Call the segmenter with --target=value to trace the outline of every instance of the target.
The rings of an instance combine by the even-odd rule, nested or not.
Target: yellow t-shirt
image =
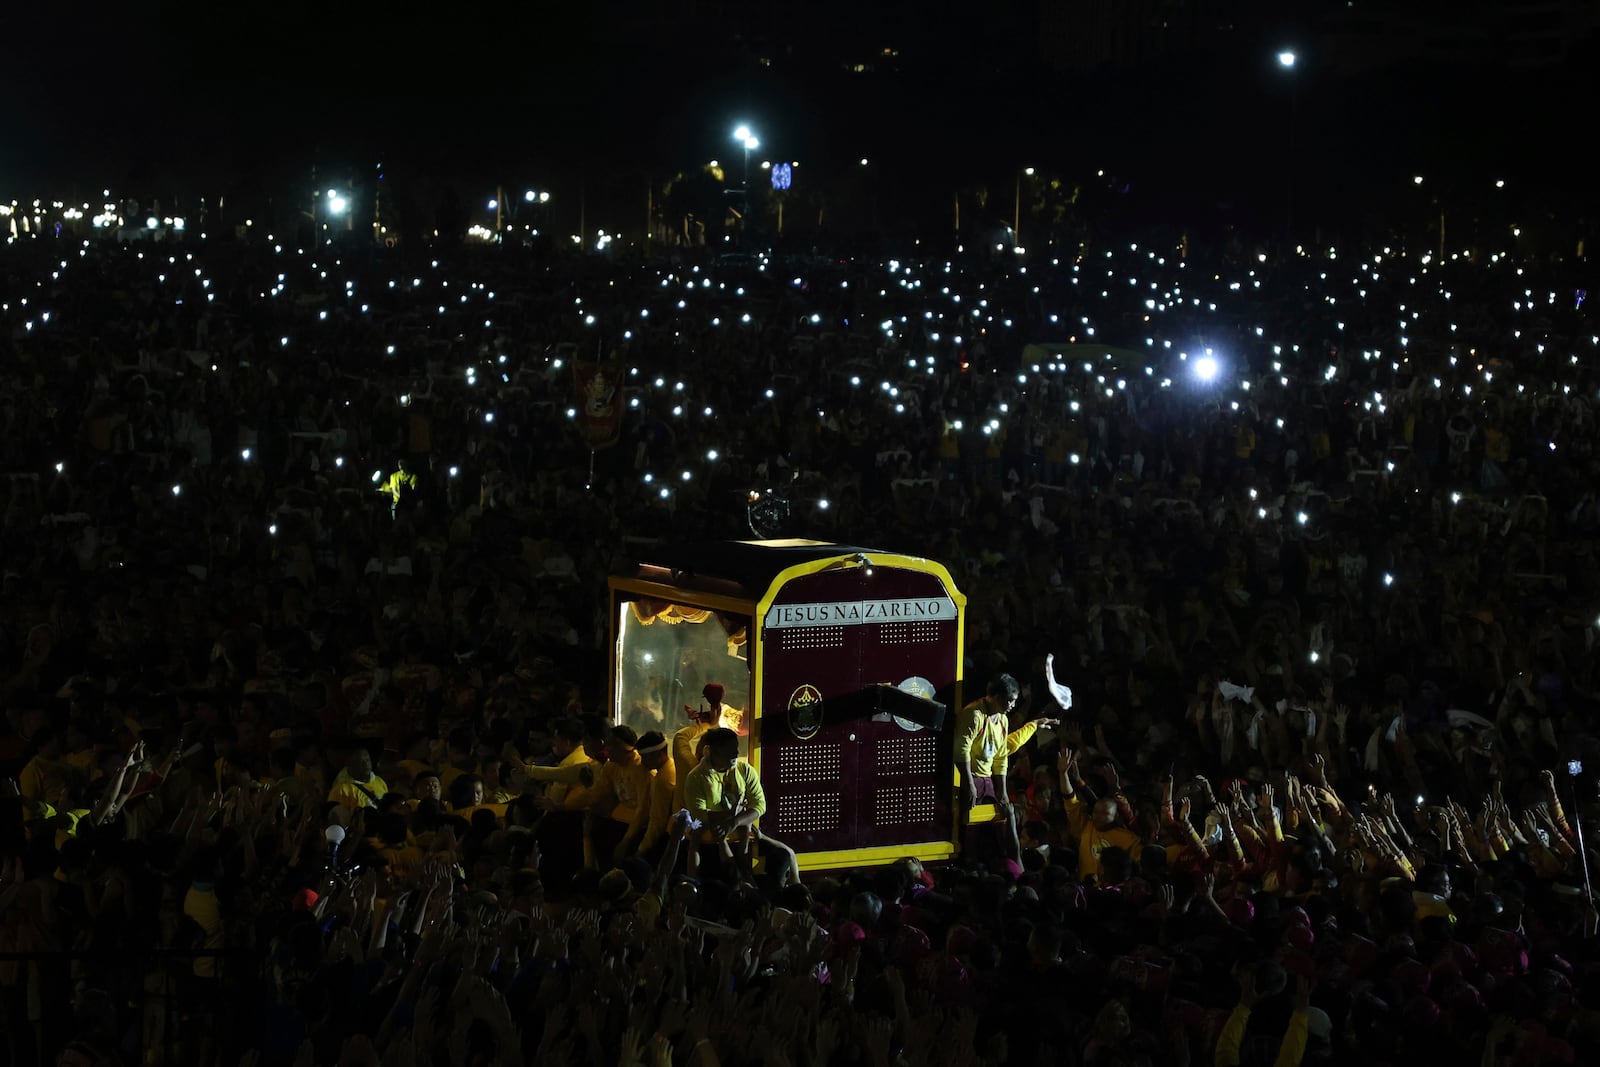
[[[360,807],[375,808],[378,801],[389,791],[386,783],[374,773],[367,782],[356,783],[350,776],[347,770],[341,770],[329,791],[327,798],[329,802],[343,805],[353,810]]]
[[[675,764],[669,759],[659,769],[649,772],[650,780],[647,791],[647,801],[641,808],[629,832],[642,825],[642,835],[637,846],[640,852],[648,851],[665,836],[669,819],[680,807],[674,805],[674,797],[677,792],[677,779]]]
[[[611,818],[631,826],[640,806],[645,805],[650,787],[650,773],[638,759],[638,752],[629,752],[624,760],[608,760],[600,769],[600,775],[589,788],[568,794],[566,801],[567,808],[603,808],[611,804]]]
[[[764,813],[766,807],[764,793],[756,769],[740,759],[726,771],[720,772],[714,769],[708,761],[703,761],[691,772],[685,785],[686,805],[693,818],[703,822],[715,814],[754,811],[758,816]],[[708,833],[703,835],[703,839],[711,837]]]
[[[581,782],[579,775],[582,768],[593,763],[581,745],[576,747],[553,768],[527,765],[526,769],[530,780],[547,782],[545,793],[547,799],[559,806],[564,806],[576,783]]]
[[[685,807],[684,787],[690,773],[699,762],[697,750],[701,737],[712,728],[712,723],[694,722],[678,730],[672,738],[672,757],[677,785],[674,796],[674,811]]]
[[[204,933],[202,947],[209,949],[220,949],[223,945],[224,928],[220,911],[220,906],[214,888],[209,884],[193,883],[184,897],[183,909],[184,915],[194,921]],[[193,974],[198,977],[215,977],[217,970],[216,959],[211,957],[197,957],[193,964]]]
[[[1063,802],[1073,832],[1078,835],[1079,879],[1100,875],[1100,853],[1107,847],[1119,847],[1129,852],[1136,863],[1139,857],[1140,838],[1132,831],[1119,827],[1101,830],[1095,826],[1081,797],[1074,795]]]
[[[1008,732],[1008,719],[1004,713],[985,714],[983,702],[979,701],[962,710],[959,720],[955,750],[955,757],[959,765],[964,755],[969,759],[974,777],[1005,776],[1009,764],[1006,740]]]
[[[30,801],[47,803],[56,808],[66,807],[69,797],[72,768],[66,761],[52,761],[35,755],[23,768],[18,777],[18,788],[21,795]]]

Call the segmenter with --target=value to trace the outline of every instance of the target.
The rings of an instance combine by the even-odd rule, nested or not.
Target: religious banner
[[[581,431],[589,448],[595,450],[616,444],[620,437],[623,410],[622,387],[623,378],[619,368],[616,364],[578,362],[573,363],[578,417]]]

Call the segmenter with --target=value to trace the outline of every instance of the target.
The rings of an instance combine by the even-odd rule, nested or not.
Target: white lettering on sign
[[[955,620],[957,616],[956,604],[946,596],[925,598],[774,605],[768,611],[764,624],[767,629],[844,626],[902,622]]]

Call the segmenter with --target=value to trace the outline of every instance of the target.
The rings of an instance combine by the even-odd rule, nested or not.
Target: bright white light
[[[59,462],[55,464],[55,471],[59,474],[64,472],[64,462]]]
[[[494,420],[494,414],[491,410],[490,412],[485,412],[484,419],[485,423],[492,423]]]
[[[175,497],[181,495],[182,488],[181,484],[173,484],[171,487],[171,492]]]
[[[251,457],[251,449],[247,448],[241,449],[241,458],[247,462]]]
[[[340,215],[344,213],[348,206],[348,201],[343,196],[333,196],[329,202],[329,209],[331,214],[336,215]]]
[[[381,470],[374,470],[371,477],[372,482],[376,484],[382,481],[382,477]]]
[[[1303,526],[1308,524],[1309,520],[1309,516],[1304,512],[1302,511],[1297,513],[1297,523]]]
[[[269,529],[269,534],[275,536],[277,533],[278,528],[276,524],[269,524],[268,531]]]
[[[497,199],[489,199],[487,206],[488,210],[497,210],[499,206],[499,203]]]
[[[748,140],[753,136],[751,130],[747,125],[741,124],[734,131],[733,136],[736,141],[743,142]]]
[[[706,454],[707,461],[716,461],[719,457],[719,452],[715,449],[710,449]]]
[[[537,198],[537,194],[531,190],[527,190],[524,195],[524,201],[527,203],[533,203]]]
[[[1277,60],[1281,66],[1287,69],[1295,66],[1297,59],[1296,53],[1288,50],[1277,53]]]
[[[1385,573],[1383,577],[1383,584],[1387,587],[1392,586],[1394,582],[1393,574]]]
[[[153,230],[158,228],[160,224],[159,219],[153,216],[147,218],[146,222],[147,228]]]
[[[1210,356],[1203,356],[1195,361],[1194,372],[1199,379],[1204,382],[1214,381],[1219,372],[1219,365],[1216,359]]]
[[[345,462],[344,457],[340,456],[335,458],[335,464],[336,468],[342,468]]]
[[[450,466],[448,473],[451,478],[457,477],[459,470],[457,466]]]

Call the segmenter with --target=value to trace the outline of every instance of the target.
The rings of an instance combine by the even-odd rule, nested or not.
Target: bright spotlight
[[[1211,382],[1217,377],[1220,368],[1216,358],[1209,356],[1203,356],[1195,361],[1194,370],[1197,377],[1204,382]]]
[[[1277,60],[1282,68],[1293,68],[1297,60],[1297,56],[1295,52],[1288,50],[1284,50],[1277,53]]]
[[[735,140],[742,142],[747,141],[753,136],[749,126],[741,124],[736,129],[733,135]]]
[[[333,196],[329,202],[329,209],[332,215],[341,215],[346,211],[348,204],[346,198],[339,196]]]

